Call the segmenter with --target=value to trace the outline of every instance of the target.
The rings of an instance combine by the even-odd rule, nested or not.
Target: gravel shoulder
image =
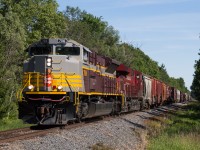
[[[17,141],[13,143],[5,143],[0,145],[0,149],[11,150],[15,149],[16,150],[41,150],[46,149],[57,150],[61,149],[70,150],[86,150],[91,149],[96,144],[103,144],[111,149],[120,150],[140,150],[145,149],[147,142],[147,129],[145,125],[144,126],[144,121],[148,119],[159,115],[167,112],[170,110],[178,109],[180,104],[174,104],[176,105],[164,106],[153,110],[149,110],[140,112],[136,112],[119,116],[121,117],[114,118],[110,120],[104,120],[92,124],[88,124],[88,126],[79,127],[75,129],[67,130],[59,130],[55,133],[51,133],[43,137],[39,137],[32,139],[20,141]]]

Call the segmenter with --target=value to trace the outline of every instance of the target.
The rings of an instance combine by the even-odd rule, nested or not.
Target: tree
[[[42,38],[64,37],[65,36],[66,26],[66,22],[64,16],[61,12],[58,11],[58,5],[55,0],[19,0],[17,4],[14,5],[14,11],[19,14],[20,19],[24,25],[26,32],[27,36],[28,34],[27,42],[30,44]]]
[[[21,69],[21,63],[23,59],[23,52],[25,40],[25,32],[23,26],[21,23],[17,14],[12,12],[11,7],[4,12],[4,16],[0,14],[0,24],[1,28],[0,33],[0,66],[1,64],[0,73],[0,119],[5,118],[16,118],[17,116],[17,104],[16,93],[18,89],[18,83],[19,79],[21,81],[20,75]]]
[[[191,93],[193,97],[200,101],[200,59],[195,61],[195,66],[194,64],[195,71],[193,77],[194,75],[193,81],[191,87]],[[200,56],[200,53],[197,54]]]
[[[166,69],[164,64],[161,64],[161,66],[159,66],[160,74],[160,80],[161,80],[166,83],[169,83],[169,76]]]
[[[64,14],[67,21],[67,32],[66,37],[72,39],[73,39],[86,46],[93,50],[94,50],[100,53],[104,52],[108,54],[110,52],[106,52],[108,50],[108,46],[111,50],[118,42],[119,38],[118,31],[114,30],[114,28],[113,27],[108,25],[108,23],[102,20],[102,17],[97,17],[85,11],[81,11],[77,6],[76,8],[68,6],[65,11]]]
[[[66,28],[66,23],[64,15],[60,12],[57,11],[58,5],[55,0],[0,0],[0,24],[1,28],[0,33],[0,87],[0,119],[5,118],[17,118],[17,101],[16,94],[21,84],[22,80],[22,65],[26,55],[25,56],[24,50],[27,46],[33,42],[42,38],[60,37],[64,37]]]

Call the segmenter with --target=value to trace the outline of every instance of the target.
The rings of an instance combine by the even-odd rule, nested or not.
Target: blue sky
[[[200,41],[199,37],[200,29],[200,0],[86,0],[88,1],[80,0],[56,0],[59,4],[59,10],[61,11],[65,10],[66,6],[78,7],[82,10],[86,10],[87,12],[99,17],[101,16],[103,17],[103,21],[107,21],[109,25],[113,26],[117,30],[118,30],[122,41],[132,44],[135,46],[140,48],[146,54],[156,61],[161,65],[163,63],[165,66],[169,75],[176,78],[183,77],[186,85],[189,90],[192,83],[194,71],[194,67],[195,60],[199,59],[198,53],[200,48]]]

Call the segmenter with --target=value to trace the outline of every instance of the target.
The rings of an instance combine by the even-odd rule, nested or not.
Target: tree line
[[[200,101],[200,59],[198,60],[196,60],[195,63],[194,67],[195,71],[193,77],[194,75],[193,81],[191,87],[191,93],[192,97],[199,101]],[[197,54],[200,56],[200,53]]]
[[[28,45],[41,39],[42,38],[56,38],[56,37],[72,39],[80,43],[101,54],[115,59],[134,69],[135,69],[161,80],[171,86],[174,86],[185,92],[187,91],[183,78],[174,78],[169,76],[165,67],[164,64],[160,65],[148,56],[139,48],[131,44],[123,42],[120,42],[119,32],[100,17],[96,16],[78,8],[71,7],[67,6],[65,11],[62,12],[58,11],[58,3],[54,0],[0,0],[0,66],[0,119],[4,118],[11,119],[16,119],[18,114],[17,107],[17,100],[16,95],[21,86],[22,78],[22,71],[23,61],[26,59],[27,55],[24,50]]]

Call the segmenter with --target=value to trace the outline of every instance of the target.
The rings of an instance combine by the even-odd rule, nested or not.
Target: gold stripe
[[[82,84],[66,84],[68,83],[60,84],[57,83],[57,84],[52,83],[52,86],[57,86],[62,85],[64,87],[69,87],[69,85],[72,87],[82,87]],[[42,84],[39,84],[39,87],[44,87],[46,85]],[[35,84],[31,84],[36,87],[37,87],[36,84],[37,86],[36,82]],[[24,83],[23,85],[25,85]]]
[[[71,82],[80,83],[82,83],[82,80],[72,79],[68,79],[67,81]],[[66,81],[65,79],[53,79],[53,81],[58,82],[66,82]]]
[[[103,74],[101,75],[106,77],[113,78],[117,78],[115,76],[111,76],[106,74]]]
[[[95,65],[101,68],[107,69],[108,68],[100,65]]]
[[[26,92],[26,94],[66,94],[66,92]]]
[[[88,68],[86,67],[82,67],[82,69],[91,70],[89,71],[99,72],[100,74],[100,71],[93,69]],[[115,76],[111,76],[107,74],[102,74],[100,75],[112,78],[117,78]]]
[[[67,82],[68,80],[71,84],[71,82],[74,83],[82,83],[82,80],[72,79],[68,79]],[[66,83],[66,80],[64,79],[53,79],[52,82],[55,82],[53,81],[57,82],[61,82]],[[35,83],[37,83],[37,80],[31,80],[30,82],[34,84]],[[44,80],[40,81],[38,82],[40,83],[44,83]],[[24,80],[23,83],[24,83],[28,82]]]
[[[80,78],[82,77],[79,75],[75,75],[73,76],[66,76],[67,79],[72,78],[72,79],[75,78],[73,79]]]
[[[82,84],[70,84],[71,87],[82,87]],[[69,85],[67,84],[62,84],[63,87],[69,87]]]
[[[81,78],[81,76],[79,75],[69,75],[63,76],[65,75],[60,76],[62,75],[57,75],[53,74],[52,77],[55,78],[64,78],[62,79],[71,78],[69,79],[73,78],[71,79],[75,78],[73,79]]]
[[[69,83],[69,84],[65,82],[66,83],[60,82],[51,83],[54,85],[58,85],[69,86],[67,85],[76,86],[82,86],[82,83]]]
[[[123,94],[112,94],[106,93],[92,92],[89,93],[85,92],[77,92],[81,95],[103,95],[107,96],[105,95],[116,96],[123,96]]]
[[[90,68],[82,67],[82,69],[90,70],[95,72],[99,72],[100,74],[100,72],[101,71]]]

